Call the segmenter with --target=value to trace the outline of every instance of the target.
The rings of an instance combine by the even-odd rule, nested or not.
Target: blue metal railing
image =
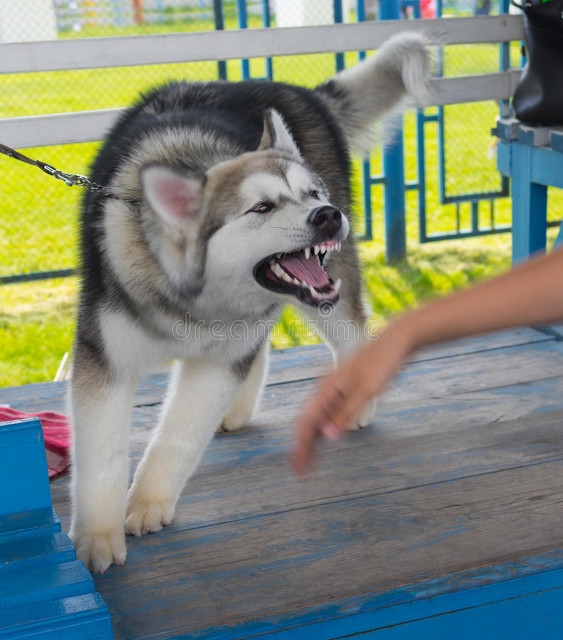
[[[364,218],[363,238],[371,240],[373,232],[372,191],[374,187],[383,188],[386,256],[388,263],[396,262],[406,257],[406,227],[405,204],[407,191],[416,189],[418,198],[419,241],[423,243],[432,241],[504,232],[510,230],[510,226],[495,225],[495,199],[508,196],[508,178],[501,177],[500,189],[481,193],[447,194],[446,131],[446,111],[442,106],[431,110],[419,110],[416,115],[416,178],[408,182],[405,178],[404,149],[402,124],[394,142],[382,149],[382,172],[377,175],[372,175],[370,159],[362,163],[362,198]],[[427,205],[426,130],[428,125],[438,126],[438,188],[440,205],[453,204],[456,208],[456,229],[451,232],[429,233]],[[410,8],[411,18],[420,19],[420,0],[379,0],[379,16],[381,20],[402,18]],[[71,269],[30,274],[19,274],[0,278],[2,284],[64,276],[73,274]],[[212,0],[215,30],[225,30],[224,0]],[[248,13],[247,0],[235,0],[239,28],[248,29]],[[271,26],[270,6],[268,0],[261,0],[261,22],[264,27]],[[509,43],[500,44],[500,69],[509,69]],[[488,201],[490,209],[488,226],[480,226],[479,203]],[[339,23],[344,21],[343,0],[333,0],[334,22]],[[356,21],[366,21],[365,0],[355,0]],[[460,206],[470,204],[470,224],[462,228]],[[264,77],[271,80],[274,75],[272,58],[264,58]],[[241,59],[241,74],[244,79],[251,78],[251,67],[249,59]],[[227,80],[228,73],[226,61],[218,61],[217,66],[218,79]],[[345,67],[345,55],[339,52],[335,57],[335,66],[337,71]],[[501,115],[508,115],[508,104],[506,100],[500,106]],[[508,11],[509,0],[500,0],[502,13]],[[437,0],[437,15],[441,16],[442,0]],[[441,49],[438,53],[438,71],[442,69]],[[361,51],[357,57],[362,60],[366,53]]]
[[[510,225],[495,225],[495,200],[509,195],[508,179],[499,175],[500,188],[490,191],[449,194],[446,187],[448,183],[446,155],[446,108],[438,107],[436,113],[418,109],[416,120],[416,163],[417,179],[409,182],[405,180],[403,139],[402,130],[398,132],[397,139],[392,145],[383,149],[383,174],[372,176],[369,161],[365,162],[362,168],[364,220],[364,238],[372,239],[372,186],[383,185],[386,252],[386,260],[391,263],[399,261],[406,257],[405,194],[407,190],[418,190],[419,239],[420,243],[505,232],[510,230]],[[439,201],[441,205],[453,204],[456,208],[456,229],[450,232],[428,232],[427,179],[425,153],[426,127],[430,124],[437,125],[438,147],[438,183]],[[420,0],[380,0],[380,20],[402,18],[410,6],[412,18],[420,18]],[[505,70],[510,67],[508,43],[501,43],[500,48],[500,69]],[[489,202],[489,223],[486,227],[480,224],[479,205],[483,202]],[[469,224],[462,228],[460,211],[463,204],[469,204],[470,210]],[[442,75],[443,67],[442,52],[439,48],[437,57],[438,75]],[[509,110],[508,100],[499,104],[501,115],[507,115]],[[500,0],[500,12],[508,13],[509,0]],[[437,18],[442,16],[442,0],[437,0]],[[365,19],[364,15],[358,11],[358,20]],[[359,0],[358,7],[364,3]]]

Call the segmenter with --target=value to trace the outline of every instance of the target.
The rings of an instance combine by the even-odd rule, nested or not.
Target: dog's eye
[[[311,190],[309,193],[309,197],[318,200],[320,199],[319,192],[316,190]]]
[[[262,201],[255,204],[254,206],[250,208],[248,212],[258,213],[262,214],[271,212],[275,206],[273,202],[269,201]]]

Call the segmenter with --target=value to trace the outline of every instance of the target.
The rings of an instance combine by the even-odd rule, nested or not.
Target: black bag
[[[554,0],[534,5],[520,5],[513,0],[513,4],[523,10],[525,46],[527,60],[513,97],[512,106],[516,117],[523,123],[534,126],[550,126],[563,125],[563,0]]]

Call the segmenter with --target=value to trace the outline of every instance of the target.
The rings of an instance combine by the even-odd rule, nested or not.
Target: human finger
[[[290,464],[297,475],[304,475],[311,465],[313,458],[315,441],[321,435],[332,440],[338,439],[340,432],[336,425],[332,425],[329,417],[331,409],[338,398],[338,394],[335,388],[329,381],[325,379],[314,394],[313,398],[306,406],[302,414],[297,420],[295,440],[290,455]]]

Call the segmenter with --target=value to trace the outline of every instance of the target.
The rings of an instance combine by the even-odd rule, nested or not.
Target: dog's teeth
[[[335,250],[339,252],[340,252],[341,248],[341,243],[340,241],[336,243]]]
[[[276,276],[280,278],[284,278],[285,272],[281,266],[276,262],[274,262],[273,267],[271,264],[271,269]]]
[[[318,255],[320,251],[320,247],[319,245],[316,245],[313,247],[314,255]]]
[[[296,278],[293,278],[292,282],[294,282],[292,283],[296,285],[300,285],[302,284],[301,281]]]
[[[342,281],[340,278],[334,283],[333,288],[333,289],[337,294],[340,290],[342,282]]]
[[[277,253],[276,256],[277,259],[281,259],[281,258],[283,254],[281,253]]]
[[[311,249],[310,247],[306,247],[305,246],[304,253],[306,260],[309,260],[311,253]]]

